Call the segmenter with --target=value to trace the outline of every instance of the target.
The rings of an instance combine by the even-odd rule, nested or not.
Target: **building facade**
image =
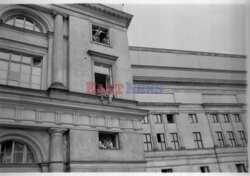
[[[0,172],[27,172],[70,172],[125,171],[142,172],[146,171],[169,172],[247,172],[248,164],[247,160],[246,91],[246,56],[226,54],[134,47],[128,47],[127,30],[133,16],[122,11],[100,4],[55,4],[51,5],[0,5],[0,12],[0,163]]]

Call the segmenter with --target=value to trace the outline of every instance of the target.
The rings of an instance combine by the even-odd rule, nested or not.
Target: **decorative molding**
[[[181,103],[173,103],[175,102],[171,103],[172,102],[167,103],[155,102],[138,102],[137,106],[172,106],[170,107],[175,106],[177,107],[180,106]]]
[[[133,81],[136,83],[143,83],[148,84],[157,83],[161,83],[171,85],[175,85],[194,86],[229,86],[242,87],[246,87],[247,83],[245,80],[220,80],[202,79],[189,79],[175,78],[171,78],[153,77],[149,77],[133,76]]]
[[[207,107],[241,107],[245,105],[244,103],[203,103],[202,106]]]
[[[107,54],[106,54],[91,50],[88,50],[87,53],[91,56],[93,56],[107,59],[112,61],[116,61],[118,57],[119,56],[115,56]]]
[[[170,49],[154,48],[145,47],[129,46],[129,49],[132,51],[138,51],[155,52],[169,53],[178,54],[194,55],[207,56],[222,57],[235,58],[239,58],[246,59],[247,57],[246,55],[230,54],[221,53],[205,52],[197,51],[181,50]]]

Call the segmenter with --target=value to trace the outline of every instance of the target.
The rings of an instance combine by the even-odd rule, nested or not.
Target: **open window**
[[[107,28],[101,27],[96,25],[92,25],[92,41],[105,44],[108,45],[110,45],[109,33],[109,29]]]
[[[110,65],[97,62],[94,62],[94,74],[96,86],[96,93],[99,94],[104,94],[108,93],[106,92],[107,90],[111,91],[112,87],[110,86],[112,83],[112,66]],[[111,94],[110,92],[109,94]]]
[[[167,114],[167,119],[168,123],[175,123],[174,115],[172,114]]]
[[[99,148],[102,149],[119,149],[119,144],[118,133],[108,132],[99,132]]]

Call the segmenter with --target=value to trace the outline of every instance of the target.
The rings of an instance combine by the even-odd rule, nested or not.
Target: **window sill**
[[[120,150],[120,148],[98,148],[101,150]]]

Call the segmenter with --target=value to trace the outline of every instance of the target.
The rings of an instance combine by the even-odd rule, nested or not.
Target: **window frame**
[[[98,24],[94,22],[91,22],[90,27],[90,42],[96,44],[108,47],[112,48],[110,47],[112,47],[111,42],[111,27],[101,24]],[[95,26],[109,30],[108,31],[109,40],[108,44],[100,42],[93,40],[93,26]]]
[[[180,150],[180,146],[178,133],[170,133],[172,138],[171,141],[171,143],[175,144],[174,145],[174,150]]]
[[[151,135],[150,133],[144,133],[143,136],[143,143],[144,151],[146,152],[154,150],[153,149]],[[147,149],[146,151],[145,149],[146,147]],[[149,141],[147,140],[150,139]],[[145,142],[144,140],[145,138]]]
[[[142,124],[149,124],[149,116],[147,114],[142,121]]]
[[[224,114],[223,113],[224,123],[230,123],[230,119],[229,114]]]
[[[240,138],[240,140],[242,144],[242,146],[247,146],[247,141],[246,136],[244,131],[238,131]]]
[[[209,173],[210,171],[209,166],[200,166],[200,169],[202,173]],[[204,172],[201,170],[204,169]]]
[[[225,147],[226,146],[225,141],[223,137],[223,135],[222,131],[215,131],[217,136],[217,140],[219,143],[220,147]]]
[[[211,116],[214,124],[215,123],[219,123],[220,122],[219,119],[219,115],[217,114],[211,114]]]
[[[6,72],[7,71],[6,83],[0,83],[2,84],[12,86],[16,86],[16,87],[33,89],[40,90],[42,89],[43,80],[44,64],[44,59],[42,54],[38,55],[17,51],[5,49],[0,49],[0,52],[8,54],[9,56],[8,60],[0,58],[0,61],[6,62],[7,64]],[[16,64],[19,66],[19,70],[18,75],[20,76],[18,81],[16,80],[11,80],[10,77],[10,73],[16,71],[11,71],[11,65],[13,65]],[[33,83],[32,82],[32,78],[33,76],[38,77],[38,75],[33,74],[33,69],[35,68],[40,68],[40,75],[39,84]],[[20,80],[21,78],[21,74],[29,75],[29,82],[24,82]],[[30,72],[29,74],[23,73],[21,71],[23,66],[29,66],[30,68]],[[20,60],[20,61],[11,60],[13,55],[18,56],[19,56]],[[26,57],[30,58],[30,63],[23,62],[23,58]],[[40,64],[38,66],[34,64],[34,60],[40,60]],[[9,84],[10,81],[14,81],[17,82],[18,85],[13,85]],[[19,85],[22,83],[26,83],[30,85],[27,87]],[[32,87],[32,84],[38,85],[40,86],[36,88]]]
[[[175,115],[173,114],[167,114],[166,116],[168,124],[175,124],[176,122]],[[168,120],[172,118],[172,119],[174,121]]]
[[[230,141],[231,145],[231,147],[236,147],[237,145],[234,132],[232,131],[227,131],[228,137],[229,137],[228,140]]]
[[[154,114],[154,117],[155,121],[154,119],[155,123],[156,124],[162,124],[162,115],[160,114]]]
[[[200,123],[198,121],[197,114],[188,114],[189,118],[190,120],[191,118],[191,122],[189,123]]]
[[[158,133],[156,134],[157,138],[157,143],[160,144],[161,148],[159,149],[162,150],[162,151],[167,149],[166,146],[166,142],[164,133]],[[163,141],[159,141],[159,139],[162,140],[163,138]]]
[[[171,168],[167,168],[165,169],[161,169],[161,172],[164,173],[169,173],[173,172],[173,169]]]
[[[235,122],[235,123],[239,123],[243,121],[242,120],[240,114],[234,114]]]
[[[246,168],[244,163],[239,163],[235,164],[235,165],[238,173],[245,172],[247,172]],[[243,168],[243,169],[242,170],[242,168]]]
[[[204,147],[202,139],[201,132],[193,132],[194,137],[194,141],[196,145],[196,148],[199,149],[204,149]]]
[[[99,131],[98,134],[98,141],[99,149],[102,150],[120,150],[120,145],[121,147],[120,143],[120,140],[119,133],[117,132],[101,131]],[[100,138],[100,134],[110,135],[114,135],[115,139],[114,138],[115,144],[113,148],[105,148],[101,147],[100,142],[101,142]]]

